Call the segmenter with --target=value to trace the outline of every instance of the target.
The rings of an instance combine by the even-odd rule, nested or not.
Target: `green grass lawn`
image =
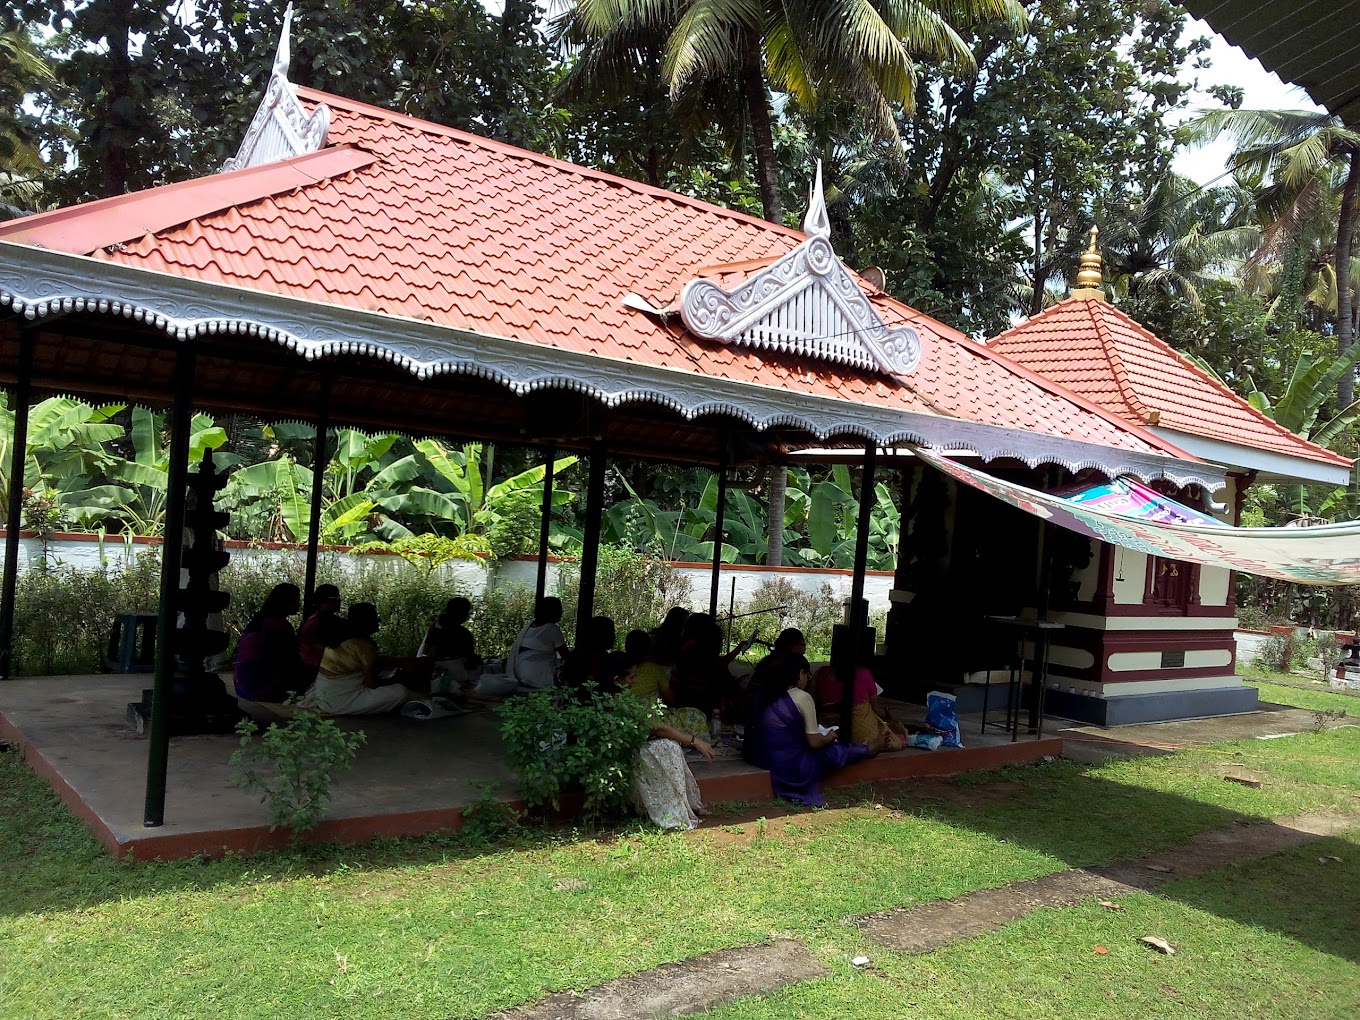
[[[0,1017],[472,1016],[720,948],[789,936],[802,941],[833,968],[833,976],[718,1010],[720,1016],[899,1016],[927,1012],[951,1016],[1352,1016],[1359,987],[1360,845],[1349,839],[1169,887],[1162,895],[1133,897],[1124,915],[1083,908],[1036,914],[1000,932],[926,957],[900,957],[867,945],[845,916],[916,903],[1171,846],[1202,830],[1304,810],[1360,813],[1360,728],[1342,728],[1277,740],[1243,742],[1090,768],[1063,761],[944,781],[841,792],[834,809],[756,820],[749,804],[720,811],[717,826],[686,835],[662,835],[639,825],[599,835],[525,828],[494,848],[441,837],[211,861],[132,864],[111,862],[14,753],[0,759]],[[1223,762],[1244,761],[1267,778],[1260,790],[1223,782]],[[1160,934],[1184,949],[1174,958],[1157,957],[1133,941],[1140,934]],[[857,973],[846,962],[860,951],[874,959],[873,969]],[[1317,855],[1335,853],[1343,864],[1316,865]]]
[[[1360,694],[1333,692],[1321,684],[1304,686],[1309,683],[1304,677],[1291,674],[1272,674],[1260,676],[1254,673],[1243,678],[1246,684],[1258,688],[1260,700],[1302,708],[1323,711],[1344,711],[1350,716],[1360,718]]]

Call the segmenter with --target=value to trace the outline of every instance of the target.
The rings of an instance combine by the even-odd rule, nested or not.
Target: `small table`
[[[1010,672],[1006,724],[1011,731],[1013,743],[1018,739],[1020,701],[1025,663],[1025,645],[1027,637],[1033,644],[1031,683],[1035,692],[1030,711],[1029,727],[1041,740],[1044,716],[1043,711],[1048,669],[1051,632],[1064,629],[1064,624],[1050,620],[1021,616],[998,616],[984,617],[988,622],[1014,633],[1016,649]],[[990,689],[990,682],[984,690],[984,698],[981,731],[985,733]]]

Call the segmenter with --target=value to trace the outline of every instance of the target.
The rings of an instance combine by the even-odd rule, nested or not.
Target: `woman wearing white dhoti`
[[[534,620],[523,628],[517,637],[506,662],[506,674],[520,687],[541,690],[551,687],[555,684],[559,656],[565,656],[568,650],[559,626],[563,611],[561,601],[554,597],[543,597],[537,604]]]
[[[349,636],[335,645],[326,647],[315,682],[302,701],[302,705],[337,715],[379,714],[394,711],[415,695],[403,684],[380,684],[377,674],[380,657],[372,638],[380,623],[375,607],[369,603],[356,603],[351,607],[347,620]]]

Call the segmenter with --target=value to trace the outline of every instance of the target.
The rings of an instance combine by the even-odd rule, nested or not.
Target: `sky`
[[[1301,88],[1287,84],[1219,36],[1204,21],[1189,18],[1185,38],[1193,38],[1203,35],[1211,39],[1210,59],[1213,65],[1206,71],[1186,70],[1186,78],[1199,77],[1201,89],[1217,84],[1237,85],[1245,90],[1243,109],[1301,109],[1320,112],[1321,108],[1312,102]],[[1226,140],[1212,145],[1180,152],[1174,166],[1175,171],[1204,185],[1223,174],[1232,147]],[[1191,116],[1199,109],[1220,105],[1201,91],[1191,96],[1187,116]]]

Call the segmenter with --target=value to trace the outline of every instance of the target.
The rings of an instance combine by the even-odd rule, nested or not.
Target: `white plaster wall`
[[[846,571],[723,565],[720,577],[720,610],[726,608],[735,580],[737,603],[747,602],[763,582],[781,579],[801,592],[816,593],[826,583],[842,598],[849,599],[852,577]],[[47,559],[50,566],[63,565],[79,569],[121,569],[142,552],[157,550],[157,545],[113,539],[102,542],[54,538],[48,545]],[[505,560],[490,570],[476,562],[453,561],[438,568],[442,574],[456,578],[470,595],[482,594],[488,584],[517,585],[532,589],[536,583],[537,559]],[[400,569],[403,562],[398,556],[368,554],[360,556],[323,550],[320,554],[322,562],[344,574],[356,574],[361,570]],[[707,609],[711,575],[711,564],[676,564],[676,569],[690,581],[692,609]],[[886,610],[893,581],[891,574],[876,572],[865,576],[865,594],[872,614]],[[234,563],[262,563],[290,558],[303,559],[304,553],[298,549],[231,548]],[[38,565],[43,555],[40,541],[24,537],[20,540],[19,567],[21,573]],[[548,563],[548,591],[556,591],[559,563]],[[5,550],[0,543],[0,564]]]
[[[1079,582],[1077,599],[1082,602],[1089,602],[1095,597],[1099,578],[1100,564],[1104,544],[1090,539],[1091,559],[1087,566],[1081,570],[1074,573],[1073,579]]]
[[[1095,664],[1094,656],[1090,651],[1083,649],[1057,645],[1053,645],[1050,649],[1050,663],[1076,669],[1088,669]]]
[[[1144,652],[1117,652],[1110,655],[1108,661],[1110,669],[1117,672],[1156,669],[1162,668],[1160,651],[1146,651]],[[1231,655],[1227,649],[1186,650],[1184,663],[1185,667],[1217,667],[1227,665],[1231,660]]]
[[[1123,548],[1115,548],[1115,570],[1113,580],[1113,595],[1115,604],[1124,605],[1142,604],[1144,598],[1147,567],[1147,554]]]
[[[1228,568],[1208,566],[1202,566],[1200,577],[1200,603],[1205,606],[1224,606],[1228,605],[1229,585],[1232,573]]]
[[[1250,663],[1263,651],[1264,647],[1270,636],[1268,632],[1237,630],[1234,635],[1236,640],[1237,657],[1238,663]]]

